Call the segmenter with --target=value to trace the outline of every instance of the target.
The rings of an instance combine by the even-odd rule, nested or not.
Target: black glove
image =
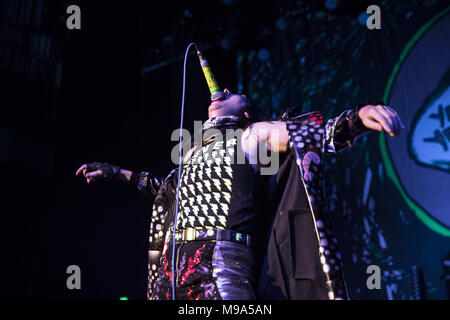
[[[87,169],[88,173],[94,171],[101,170],[102,173],[100,177],[105,180],[110,181],[119,179],[120,167],[106,163],[94,162],[92,163],[88,163],[87,165]],[[99,175],[93,178],[98,179]]]

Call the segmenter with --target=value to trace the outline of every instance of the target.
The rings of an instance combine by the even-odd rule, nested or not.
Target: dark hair
[[[250,99],[248,99],[246,108],[242,111],[248,113],[250,117],[249,118],[245,118],[247,122],[245,126],[243,128],[244,130],[249,129],[251,133],[252,131],[253,133],[253,125],[258,122],[269,122],[269,124],[272,120],[270,116],[260,108]]]
[[[243,112],[247,112],[249,114],[250,118],[248,118],[250,124],[256,123],[257,122],[270,121],[271,119],[265,112],[254,103],[254,101],[249,98],[248,98],[246,107]]]

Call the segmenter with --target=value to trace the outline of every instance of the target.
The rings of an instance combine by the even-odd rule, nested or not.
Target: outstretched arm
[[[160,259],[163,248],[165,236],[171,222],[168,213],[168,209],[173,200],[175,194],[177,170],[173,170],[165,180],[154,177],[148,172],[135,173],[129,170],[124,169],[105,163],[94,162],[82,165],[76,172],[77,176],[84,175],[88,184],[98,180],[110,180],[119,179],[137,186],[138,189],[146,194],[152,194],[156,196],[153,206],[149,234],[148,269],[148,278],[147,299],[151,298],[158,275],[158,270],[160,266]]]
[[[333,152],[341,151],[349,147],[360,137],[372,131],[385,131],[392,137],[399,135],[400,131],[404,126],[397,112],[388,106],[382,105],[367,105],[361,105],[354,109],[346,110],[336,117],[327,121],[325,128],[326,132],[326,151]],[[285,121],[268,121],[266,122],[258,122],[246,129],[243,136],[249,146],[248,150],[255,152],[258,142],[265,141],[268,150],[278,152],[285,152],[288,148],[289,136]]]
[[[162,183],[162,179],[154,176],[149,172],[133,172],[108,163],[92,162],[94,163],[83,164],[76,172],[77,176],[83,175],[85,177],[88,184],[98,180],[105,180],[110,181],[118,179],[131,184],[136,187],[142,192],[149,195],[156,195]]]

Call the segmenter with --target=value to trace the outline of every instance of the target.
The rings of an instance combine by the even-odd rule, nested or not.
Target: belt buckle
[[[186,241],[191,241],[195,240],[196,237],[195,230],[196,232],[195,228],[187,227],[189,228],[184,229],[183,232],[182,237],[184,238],[181,240]]]

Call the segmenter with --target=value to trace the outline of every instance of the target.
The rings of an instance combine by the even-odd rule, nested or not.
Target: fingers
[[[76,176],[78,176],[82,173],[86,179],[88,184],[94,181],[98,177],[102,177],[103,175],[103,171],[99,169],[98,170],[99,166],[98,163],[91,163],[89,164],[83,164],[76,172]],[[91,170],[96,170],[94,171],[89,171]]]
[[[389,133],[392,137],[393,133],[393,123],[391,119],[389,122],[388,118],[390,118],[386,111],[385,111],[380,108],[375,108],[377,109],[373,109],[373,111],[370,117],[368,117],[377,122],[381,125],[382,129]]]
[[[85,173],[86,180],[88,184],[95,181],[96,179],[96,178],[104,176],[103,175],[103,171],[101,170],[96,170],[91,172]]]
[[[401,120],[401,119],[397,112],[389,106],[384,106],[389,110],[395,115],[396,119],[402,128],[405,129],[405,127]]]
[[[397,112],[388,106],[382,105],[373,106],[373,107],[370,111],[366,120],[368,122],[368,126],[375,130],[381,131],[384,130],[389,133],[390,136],[397,136],[400,132],[401,128],[405,128]],[[378,122],[377,126],[374,122]]]
[[[396,112],[394,112],[386,106],[382,105],[380,109],[380,111],[386,118],[392,122],[392,133],[389,134],[392,136],[394,136],[399,134],[400,130],[400,123],[397,117]]]
[[[83,164],[76,172],[76,176],[80,175],[81,172],[83,172],[83,175],[87,169],[87,164]]]
[[[379,131],[382,131],[383,129],[382,125],[376,121],[370,118],[369,117],[366,121],[368,122],[364,125],[371,129]]]
[[[103,175],[103,174],[102,170],[95,170],[97,171],[90,172],[85,174],[85,177],[88,178],[95,178]]]
[[[395,120],[392,116],[390,112],[382,106],[379,106],[376,110],[382,115],[387,124],[387,126],[383,125],[383,123],[382,123],[384,130],[388,132],[391,136],[394,136],[395,135],[397,130],[397,126]]]
[[[405,127],[400,118],[400,117],[396,111],[389,106],[383,106],[385,105],[381,106],[384,111],[389,114],[390,117],[394,123],[394,125],[393,129],[394,129],[393,133],[390,133],[391,136],[395,136],[399,135],[401,129],[404,129]]]

